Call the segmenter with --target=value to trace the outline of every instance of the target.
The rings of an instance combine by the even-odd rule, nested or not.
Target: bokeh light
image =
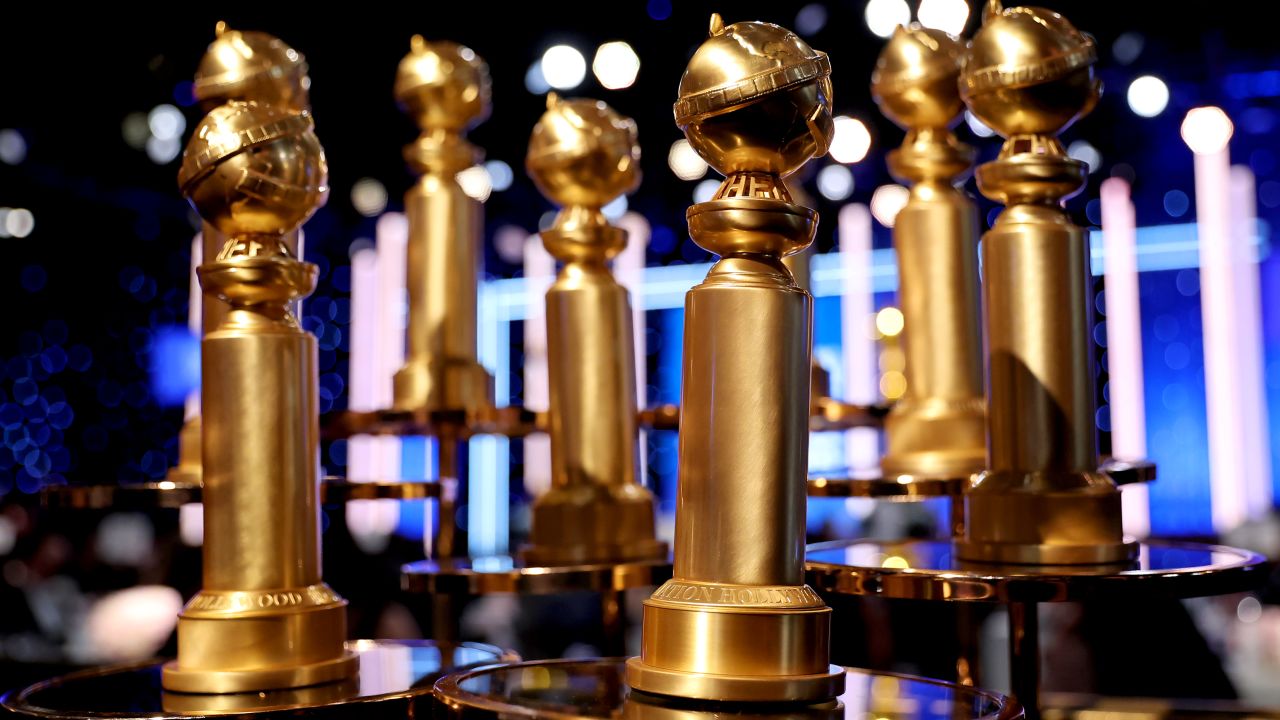
[[[592,70],[601,85],[607,89],[614,90],[627,88],[635,82],[640,66],[640,59],[634,50],[628,43],[621,41],[612,41],[600,45],[596,52],[592,65]]]
[[[682,138],[672,143],[668,155],[668,164],[675,175],[682,180],[691,181],[704,177],[708,169],[708,165],[692,147],[688,141]]]
[[[876,220],[886,227],[893,227],[896,217],[908,201],[910,192],[905,186],[893,184],[879,186],[874,192],[870,204],[871,213]]]
[[[889,337],[893,337],[898,335],[902,332],[905,322],[903,313],[898,308],[890,306],[884,308],[877,312],[875,319],[875,323],[877,330],[882,336]]]
[[[966,0],[921,0],[917,13],[919,22],[924,27],[941,30],[954,36],[958,36],[962,34],[968,21],[970,9]]]
[[[1169,88],[1164,81],[1152,75],[1145,75],[1137,78],[1129,85],[1126,96],[1129,107],[1136,114],[1142,117],[1155,117],[1162,113],[1168,104],[1170,96]]]
[[[456,178],[463,191],[470,197],[482,203],[488,199],[493,189],[488,171],[481,165],[476,165],[459,172]]]
[[[351,192],[351,201],[353,206],[363,217],[374,217],[382,213],[387,208],[388,196],[385,186],[378,180],[366,177],[358,180],[353,184]]]
[[[841,163],[856,163],[864,159],[870,149],[871,138],[867,125],[860,120],[847,116],[837,116],[834,120],[834,132],[829,151],[832,158]]]
[[[909,24],[911,17],[911,12],[910,8],[905,0],[870,0],[867,4],[865,10],[865,20],[870,31],[877,36],[884,38],[889,37],[897,26]]]
[[[838,164],[830,164],[821,169],[817,175],[816,182],[820,194],[827,199],[833,201],[839,201],[844,200],[851,196],[854,190],[854,180],[852,172],[846,166]]]
[[[1187,113],[1181,126],[1181,136],[1190,149],[1197,154],[1209,154],[1221,151],[1226,147],[1232,136],[1234,127],[1230,119],[1222,109],[1214,106],[1193,108]]]
[[[562,44],[550,47],[544,53],[541,60],[541,71],[548,85],[552,88],[563,90],[569,90],[577,87],[585,80],[586,70],[586,62],[582,53],[574,47]]]

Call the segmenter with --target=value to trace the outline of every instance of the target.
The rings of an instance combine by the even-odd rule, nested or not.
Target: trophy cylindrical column
[[[482,206],[467,195],[451,175],[429,173],[420,178],[404,197],[409,230],[407,249],[408,328],[406,347],[407,364],[395,376],[396,406],[402,409],[457,409],[473,407],[487,400],[488,382],[477,356],[477,308],[478,278],[481,263],[479,239],[482,226]]]
[[[690,291],[686,299],[684,364],[682,382],[678,501],[674,574],[678,579],[720,585],[803,586],[805,486],[807,472],[812,300],[808,294],[796,287],[781,262],[762,256],[744,256],[720,260],[704,282]]]
[[[983,263],[989,366],[990,471],[994,472],[1061,473],[1093,472],[1097,466],[1093,361],[1091,343],[1091,300],[1088,239],[1083,229],[1067,223],[1060,209],[1017,205],[1005,211],[983,240]]]
[[[904,341],[907,393],[886,419],[888,450],[881,464],[886,472],[913,475],[966,475],[981,470],[986,459],[976,229],[976,208],[972,202],[947,182],[927,181],[914,184],[908,203],[896,217],[893,238],[899,266],[899,301],[904,320]]]
[[[255,332],[249,312],[232,310],[225,325],[206,336],[202,347],[204,421],[208,428],[203,441],[205,503],[231,511],[214,513],[205,523],[203,576],[205,590],[269,590],[307,587],[320,581],[318,478],[318,434],[316,404],[317,363],[315,338],[299,330]],[[247,425],[254,432],[240,432]]]

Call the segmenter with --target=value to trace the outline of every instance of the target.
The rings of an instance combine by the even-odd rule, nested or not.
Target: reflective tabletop
[[[845,692],[837,702],[803,706],[768,706],[678,702],[630,691],[625,682],[625,659],[610,659],[545,661],[476,670],[444,677],[434,686],[443,716],[455,720],[490,720],[518,718],[546,718],[565,720],[577,718],[622,718],[652,720],[720,720],[728,718],[771,720],[895,720],[908,718],[950,720],[969,718],[1008,720],[1024,715],[1018,703],[998,694],[928,679],[848,668]]]
[[[242,717],[299,718],[389,718],[430,717],[433,703],[430,693],[433,683],[447,672],[518,660],[514,653],[478,643],[440,644],[430,641],[361,641],[349,642],[346,647],[360,657],[359,677],[351,681],[285,691],[220,695],[200,695],[166,692],[161,687],[161,662],[115,666],[69,674],[14,691],[0,699],[0,707],[18,716],[46,718],[178,718],[233,714]]]
[[[616,564],[592,564],[557,566],[527,566],[515,557],[507,555],[448,560],[425,560],[404,565],[401,569],[401,585],[405,591],[417,593],[480,595],[490,593],[549,594],[577,591],[611,592],[662,584],[672,576],[672,563],[663,561],[639,561]]]
[[[165,480],[155,482],[120,484],[113,483],[95,484],[56,485],[43,487],[40,494],[42,504],[49,509],[99,510],[147,509],[176,509],[191,503],[200,503],[202,499],[202,487],[199,483]],[[442,485],[436,481],[362,481],[330,476],[321,480],[321,502],[327,505],[340,505],[351,501],[384,499],[407,500],[439,498]]]
[[[993,602],[1060,602],[1112,597],[1186,598],[1237,592],[1253,588],[1264,581],[1268,563],[1261,555],[1242,549],[1204,544],[1148,541],[1140,544],[1138,557],[1130,566],[1004,566],[960,561],[955,555],[949,540],[914,540],[898,542],[854,541],[811,544],[806,551],[806,581],[818,592],[909,599]]]

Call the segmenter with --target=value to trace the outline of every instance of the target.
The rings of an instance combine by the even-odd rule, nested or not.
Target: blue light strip
[[[1139,228],[1137,232],[1137,264],[1140,272],[1196,268],[1199,262],[1196,224],[1189,223]],[[685,292],[704,279],[712,263],[682,265],[649,267],[645,269],[643,302],[645,311],[683,308]],[[839,296],[845,284],[844,272],[837,252],[816,254],[811,261],[811,283],[814,297]],[[484,290],[491,293],[499,311],[510,321],[524,319],[527,302],[524,277],[484,282]],[[897,289],[896,255],[890,247],[872,251],[872,288],[875,293],[891,292]],[[1104,267],[1103,232],[1094,230],[1090,235],[1092,273],[1101,277]],[[1269,227],[1261,219],[1253,242],[1259,262],[1269,254]]]

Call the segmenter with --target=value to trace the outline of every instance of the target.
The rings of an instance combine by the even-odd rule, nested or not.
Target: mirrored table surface
[[[1128,566],[1060,566],[1046,567],[984,564],[959,560],[949,540],[912,540],[900,542],[840,541],[810,545],[806,552],[806,580],[818,592],[906,599],[993,602],[1068,602],[1113,597],[1148,598],[1187,598],[1246,591],[1264,582],[1268,566],[1264,557],[1244,549],[1193,543],[1147,541],[1140,543],[1137,558]]]
[[[1024,716],[1020,705],[1005,696],[958,685],[911,676],[847,669],[845,693],[836,701],[814,705],[769,705],[678,702],[628,690],[625,680],[625,658],[545,661],[482,669],[447,676],[437,682],[435,690],[443,717],[451,720],[511,720],[515,718],[545,718],[555,720],[572,720],[591,718],[641,720],[831,720],[959,720],[964,719],[1011,720]]]
[[[121,665],[73,673],[10,692],[0,700],[0,716],[55,719],[146,718],[179,718],[233,715],[240,717],[310,719],[365,718],[372,720],[430,717],[433,707],[431,687],[444,673],[519,660],[515,653],[479,643],[446,644],[429,641],[360,641],[347,642],[347,649],[359,655],[359,676],[351,681],[290,690],[240,694],[206,695],[166,692],[161,686],[161,662]]]
[[[672,566],[669,561],[637,561],[614,564],[588,564],[557,566],[531,566],[512,555],[495,555],[484,557],[417,561],[401,567],[401,585],[404,590],[411,593],[478,595],[493,593],[550,594],[579,591],[617,592],[635,588],[659,585],[671,578]]]

